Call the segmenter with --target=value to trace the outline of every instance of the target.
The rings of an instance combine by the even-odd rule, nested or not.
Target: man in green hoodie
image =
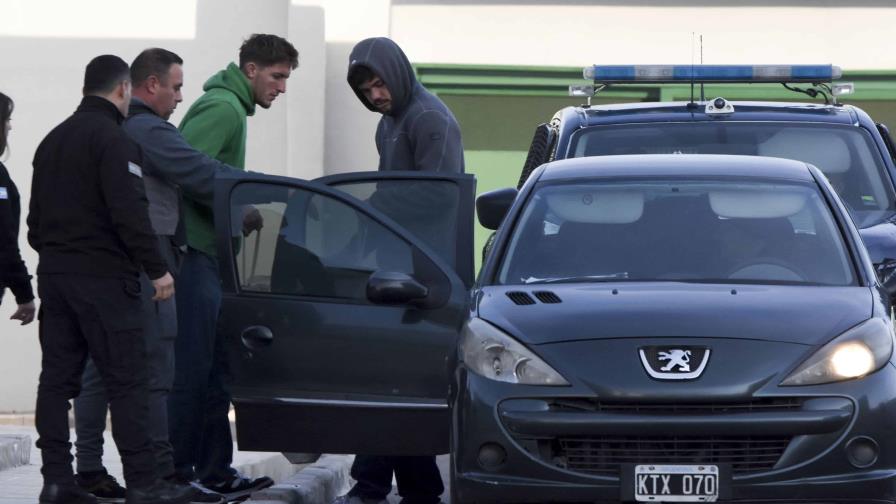
[[[177,300],[178,334],[175,346],[175,380],[169,399],[169,434],[178,478],[184,481],[198,480],[202,485],[230,499],[242,497],[274,483],[270,478],[245,479],[232,468],[232,440],[228,415],[231,397],[226,383],[227,361],[225,342],[216,332],[221,297],[212,210],[206,201],[194,200],[187,194],[184,199],[184,218],[186,226],[188,250],[176,281],[179,296]],[[298,52],[288,41],[275,35],[253,34],[240,47],[239,65],[232,63],[205,82],[203,95],[190,107],[179,127],[186,141],[198,150],[221,162],[244,170],[247,117],[253,115],[256,107],[269,108],[277,96],[286,91],[286,81],[298,64]],[[263,226],[260,215],[254,208],[244,213],[243,230],[246,234]]]

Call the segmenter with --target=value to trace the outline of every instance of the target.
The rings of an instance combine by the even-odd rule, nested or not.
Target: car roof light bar
[[[778,83],[786,82],[795,83],[802,82],[811,83],[830,82],[843,76],[840,67],[833,65],[595,65],[583,68],[583,77],[598,83],[642,83],[646,82],[663,83]]]

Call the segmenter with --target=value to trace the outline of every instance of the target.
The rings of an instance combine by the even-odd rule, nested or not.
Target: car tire
[[[525,183],[533,171],[539,166],[549,161],[548,156],[548,152],[551,141],[552,131],[549,125],[542,124],[537,127],[533,136],[524,166],[523,166],[517,188],[521,188]]]

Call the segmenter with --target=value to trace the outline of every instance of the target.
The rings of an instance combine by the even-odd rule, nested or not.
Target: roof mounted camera
[[[713,100],[708,102],[705,107],[705,113],[708,115],[714,115],[731,114],[735,112],[734,106],[725,99],[721,97],[718,97]]]

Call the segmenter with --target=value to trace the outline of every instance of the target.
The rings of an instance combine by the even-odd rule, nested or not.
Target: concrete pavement
[[[40,452],[33,444],[37,437],[33,428],[17,426],[0,426],[0,435],[30,436],[31,441],[30,464],[0,471],[0,504],[20,504],[36,502],[42,483],[40,472],[41,459]],[[235,447],[234,466],[247,476],[269,475],[277,481],[282,481],[294,475],[302,466],[293,466],[279,453],[238,452]],[[123,482],[122,469],[119,457],[110,433],[106,431],[103,462],[111,474]]]
[[[314,463],[293,465],[281,453],[239,451],[234,444],[234,467],[248,477],[270,476],[277,482],[273,487],[256,493],[246,502],[254,504],[328,504],[336,497],[345,493],[354,482],[348,473],[354,456],[346,455],[324,455]],[[17,422],[8,422],[4,425],[0,424],[0,439],[17,439],[21,447],[15,456],[28,458],[23,465],[0,470],[0,504],[34,504],[41,490],[42,478],[40,474],[41,452],[33,445],[37,438],[35,427]],[[103,463],[111,474],[123,482],[121,462],[110,431],[106,430]],[[446,485],[443,502],[448,502],[448,455],[437,458],[439,467]],[[393,480],[393,493],[389,497],[390,504],[398,504],[400,499],[395,492],[395,484]],[[29,448],[26,454],[21,453],[25,448]]]
[[[296,475],[273,487],[264,491],[256,493],[248,502],[255,504],[282,504],[286,502],[293,504],[329,504],[337,496],[347,492],[354,482],[349,475],[349,470],[354,457],[343,455],[324,455],[318,462],[302,469]],[[446,488],[441,498],[444,503],[449,504],[448,475],[449,455],[437,456],[437,463]],[[397,495],[396,483],[393,478],[393,491],[388,497],[388,503],[393,504],[399,504],[402,498]]]

